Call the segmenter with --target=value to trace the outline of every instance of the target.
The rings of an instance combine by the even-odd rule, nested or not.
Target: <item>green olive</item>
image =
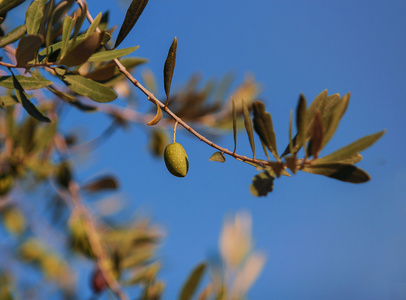
[[[178,143],[172,143],[167,145],[164,151],[164,158],[166,166],[169,172],[175,176],[180,177],[185,177],[188,171],[189,166],[188,157],[182,145]]]

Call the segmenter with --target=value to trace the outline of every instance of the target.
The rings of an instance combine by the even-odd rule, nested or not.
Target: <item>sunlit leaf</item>
[[[151,125],[150,126],[158,124],[161,119],[162,119],[163,115],[162,111],[159,104],[158,103],[154,103],[156,104],[157,111],[155,116],[152,120],[147,123],[147,125]]]
[[[43,115],[30,101],[27,97],[22,86],[14,75],[12,75],[14,87],[16,93],[17,99],[18,99],[20,103],[28,113],[29,114],[36,119],[43,122],[51,122],[50,119]]]
[[[28,8],[26,11],[26,21],[27,31],[28,35],[37,35],[39,30],[44,13],[44,9],[46,1],[48,0],[35,0]]]
[[[209,161],[215,161],[223,163],[225,162],[225,157],[223,153],[218,151],[219,152],[216,152],[212,155],[211,156],[209,159]]]
[[[40,36],[32,35],[28,35],[23,37],[22,37],[19,42],[16,51],[16,55],[17,65],[20,66],[26,66],[29,61],[33,60],[36,56],[43,42],[42,38]]]
[[[243,112],[244,118],[244,122],[245,126],[248,136],[251,148],[253,153],[253,157],[255,158],[255,144],[254,140],[253,129],[251,120],[247,105],[243,99],[242,101]]]
[[[366,182],[370,180],[370,176],[363,170],[358,168],[353,165],[349,164],[333,163],[324,163],[326,164],[305,165],[302,171],[310,173],[322,175],[335,179],[346,182],[355,183],[361,183]]]
[[[100,12],[94,19],[93,21],[86,32],[85,36],[86,38],[96,32],[96,30],[101,20],[102,15]]]
[[[250,186],[250,191],[253,195],[258,197],[261,196],[265,196],[270,192],[272,192],[273,188],[273,182],[275,178],[272,176],[267,172],[262,172],[254,176],[254,177]]]
[[[172,80],[175,66],[176,62],[177,40],[177,38],[175,37],[171,45],[165,62],[163,74],[164,76],[164,87],[167,98],[166,105],[168,104]]]
[[[52,84],[53,82],[46,79],[40,79],[26,76],[22,75],[15,75],[15,76],[20,84],[24,90],[29,90],[38,89]],[[14,89],[14,84],[12,76],[0,76],[0,86],[3,87],[10,89]]]
[[[350,94],[346,94],[340,99],[333,102],[331,107],[325,109],[323,116],[324,133],[323,136],[322,149],[326,145],[333,136],[337,128],[339,123],[345,112],[348,106]]]
[[[348,159],[352,159],[358,155],[358,153],[364,150],[374,144],[378,139],[382,137],[385,132],[385,130],[366,136],[340,149],[336,151],[317,160],[318,163],[339,162]]]
[[[113,60],[113,59],[125,56],[133,52],[139,48],[139,46],[134,46],[134,47],[112,50],[108,51],[104,51],[92,54],[87,61],[91,62],[106,61]]]
[[[139,18],[148,2],[148,0],[133,0],[130,5],[126,13],[126,15],[121,27],[117,38],[115,44],[114,48],[117,48],[119,45],[125,38],[131,30]]]
[[[86,96],[93,100],[97,102],[103,103],[112,101],[117,98],[116,92],[112,89],[102,84],[87,78],[85,78],[79,75],[68,73],[64,75],[60,75],[61,80],[73,91],[80,95]]]
[[[83,9],[81,5],[80,8],[80,15],[78,15],[75,23],[75,27],[74,31],[72,35],[72,39],[73,43],[75,42],[78,35],[85,19],[86,19],[86,16],[88,9],[87,5],[85,1],[82,1],[83,7]]]
[[[254,128],[261,140],[267,147],[271,152],[276,159],[279,160],[276,144],[276,139],[275,134],[273,129],[273,125],[271,115],[265,111],[265,105],[260,101],[255,101],[253,104],[253,118]]]
[[[195,293],[203,276],[207,266],[206,263],[202,263],[195,267],[195,268],[190,275],[183,286],[179,296],[179,300],[188,300],[193,299],[193,296]]]
[[[63,23],[62,36],[62,42],[60,56],[63,57],[64,57],[69,47],[69,41],[71,34],[71,32],[74,26],[75,22],[73,18],[68,16],[67,15],[64,19]]]
[[[104,176],[96,179],[91,182],[86,184],[82,188],[87,191],[92,192],[107,190],[116,190],[119,186],[117,181],[115,177],[111,176],[107,175],[109,176]]]
[[[73,66],[77,66],[82,64],[88,60],[89,58],[101,44],[104,33],[100,32],[95,32],[90,35],[78,44],[61,59],[60,64],[65,65],[70,67]]]
[[[0,48],[7,46],[7,45],[16,41],[25,35],[26,31],[26,25],[24,24],[15,28],[7,34],[4,36],[0,38]]]

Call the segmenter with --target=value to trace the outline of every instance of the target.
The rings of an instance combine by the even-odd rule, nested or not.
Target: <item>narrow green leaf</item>
[[[320,112],[317,110],[315,113],[312,129],[310,133],[311,137],[308,148],[308,156],[312,156],[313,155],[315,159],[316,158],[318,157],[318,153],[320,152],[322,144],[324,131]]]
[[[8,45],[9,44],[14,42],[18,40],[25,35],[26,31],[26,25],[24,24],[14,28],[14,29],[4,36],[0,38],[0,48],[2,48]]]
[[[323,120],[323,127],[325,128],[323,137],[322,148],[326,145],[333,136],[337,128],[339,123],[345,112],[349,104],[350,94],[346,94],[339,100],[332,104],[331,108],[325,109]]]
[[[32,35],[28,35],[23,37],[19,41],[15,56],[16,54],[17,65],[23,67],[25,67],[29,61],[33,60],[36,56],[43,42],[41,36]]]
[[[97,28],[100,23],[102,15],[100,12],[94,19],[93,21],[86,32],[85,37],[87,37],[91,35],[95,32]]]
[[[130,47],[128,48],[104,51],[92,54],[87,61],[91,62],[108,61],[117,58],[125,56],[133,52],[139,48],[139,46],[133,46],[135,47]]]
[[[20,84],[24,90],[30,90],[42,88],[46,86],[50,85],[54,82],[44,79],[40,79],[26,76],[22,75],[15,75],[15,76]],[[14,89],[14,84],[12,76],[0,76],[0,86],[3,87],[10,89]]]
[[[273,191],[273,182],[275,178],[275,177],[271,176],[268,171],[267,173],[266,171],[255,175],[250,186],[250,193],[257,197],[261,196],[265,196],[269,193]]]
[[[165,62],[163,74],[164,76],[164,87],[167,98],[166,105],[168,105],[172,79],[176,62],[177,41],[177,38],[175,37],[171,45]]]
[[[150,126],[158,124],[161,119],[162,119],[163,115],[162,111],[159,104],[155,102],[157,110],[155,117],[150,121],[146,124]]]
[[[255,101],[253,104],[253,118],[254,128],[261,140],[267,147],[278,161],[280,159],[278,155],[276,144],[276,139],[275,134],[273,129],[273,125],[271,115],[265,111],[265,105],[260,101]]]
[[[26,0],[1,0],[0,3],[0,15],[3,15],[12,9],[24,2]]]
[[[67,101],[70,104],[74,106],[80,110],[86,112],[92,112],[96,110],[97,108],[93,106],[88,105],[81,102],[75,97],[66,93],[62,92],[57,90],[52,87],[45,87],[49,90],[54,94],[62,99]]]
[[[253,154],[253,158],[255,158],[255,145],[253,131],[252,123],[249,112],[248,107],[244,100],[242,100],[242,106],[244,118],[244,122],[245,126],[248,136],[250,144]]]
[[[84,21],[86,18],[86,16],[88,9],[87,5],[85,1],[82,1],[83,7],[80,7],[80,11],[81,11],[80,15],[78,15],[75,23],[75,27],[74,31],[72,35],[72,41],[74,45],[76,40],[76,39],[84,22]]]
[[[28,113],[29,114],[36,119],[43,122],[51,122],[50,119],[43,115],[30,101],[27,97],[22,86],[21,85],[18,81],[16,77],[17,76],[12,75],[13,83],[17,98],[18,99],[20,103]]]
[[[17,98],[15,96],[11,95],[7,95],[5,96],[1,96],[0,99],[0,107],[4,107],[3,108],[7,106],[11,106],[16,104],[19,103]]]
[[[67,15],[64,19],[63,23],[62,36],[62,42],[60,54],[60,57],[64,57],[68,49],[69,45],[69,41],[73,27],[75,23],[73,18],[68,16]]]
[[[289,128],[289,143],[288,145],[289,153],[293,153],[293,141],[292,139],[293,133],[292,134],[293,129],[293,112],[291,109],[290,113]]]
[[[117,95],[113,89],[102,84],[87,78],[85,78],[79,75],[69,73],[64,75],[60,76],[61,80],[73,91],[80,95],[86,96],[93,100],[97,102],[103,103],[112,101],[117,98]]]
[[[231,95],[232,109],[233,127],[233,132],[234,144],[234,148],[233,153],[235,153],[237,148],[237,115],[236,111],[235,104],[233,97]]]
[[[179,298],[179,300],[191,300],[198,287],[207,266],[206,263],[201,263],[193,270],[189,277],[186,281],[182,288]]]
[[[35,0],[28,8],[26,12],[26,21],[27,31],[28,35],[37,35],[39,30],[44,13],[45,4],[48,0]]]
[[[309,173],[317,174],[325,176],[342,181],[346,182],[355,183],[361,183],[366,182],[370,180],[370,176],[362,169],[358,168],[351,164],[331,163],[322,164],[307,165],[301,170]]]
[[[332,153],[317,160],[318,163],[329,162],[336,162],[348,159],[351,159],[359,153],[369,147],[373,144],[380,138],[382,137],[386,130],[384,130],[374,134],[366,136],[340,149]]]
[[[223,153],[218,151],[211,155],[211,158],[210,156],[209,161],[215,161],[223,163],[225,162],[225,157]]]
[[[298,104],[296,110],[296,120],[297,134],[298,138],[297,140],[298,142],[295,149],[296,154],[304,144],[305,146],[306,140],[306,108],[307,110],[306,100],[303,94],[301,94],[299,98]]]
[[[148,0],[133,0],[130,5],[126,13],[126,15],[121,27],[117,38],[115,44],[114,48],[117,48],[119,45],[125,38],[131,30],[139,18],[148,2]]]
[[[68,67],[81,65],[86,62],[89,58],[101,44],[103,36],[103,32],[95,32],[90,35],[78,44],[60,60],[60,64],[68,66]]]

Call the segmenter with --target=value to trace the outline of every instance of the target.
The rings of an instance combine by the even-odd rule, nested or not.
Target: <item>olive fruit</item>
[[[171,143],[166,146],[164,152],[164,158],[166,166],[169,172],[175,176],[180,177],[185,177],[188,171],[189,166],[188,157],[182,145],[178,143]]]

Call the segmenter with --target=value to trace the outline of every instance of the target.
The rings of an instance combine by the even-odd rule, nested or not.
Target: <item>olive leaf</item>
[[[298,152],[303,145],[305,145],[306,141],[306,108],[307,110],[306,100],[303,94],[301,94],[299,98],[298,104],[296,110],[296,124],[297,130],[298,142],[296,146],[295,152]]]
[[[236,111],[235,104],[233,97],[231,95],[232,110],[233,128],[234,147],[233,154],[236,152],[237,146],[237,115]]]
[[[139,46],[133,46],[135,47],[130,47],[128,48],[104,51],[92,54],[87,61],[91,62],[108,61],[117,58],[125,56],[133,52],[139,48]]]
[[[172,79],[176,62],[177,41],[177,38],[175,37],[171,45],[164,65],[164,69],[163,73],[164,77],[164,87],[167,98],[166,105],[168,105]]]
[[[93,192],[107,190],[116,190],[119,186],[117,181],[115,177],[110,175],[108,175],[96,179],[91,182],[86,184],[81,188],[89,192]]]
[[[26,0],[4,0],[0,1],[0,15],[3,15],[15,7],[19,5],[25,1]]]
[[[326,163],[324,164],[315,164],[305,165],[302,171],[310,173],[322,175],[335,179],[346,182],[355,183],[362,183],[366,182],[370,180],[370,176],[362,169],[358,168],[351,164],[337,163]]]
[[[117,38],[115,43],[114,48],[117,48],[125,38],[131,30],[139,18],[148,2],[148,0],[133,0],[130,5],[126,13],[126,15],[121,27]]]
[[[154,102],[156,104],[157,110],[155,117],[150,121],[146,124],[150,126],[158,124],[161,119],[162,119],[163,115],[162,111],[159,104],[156,102],[151,100],[151,102]]]
[[[35,0],[28,8],[26,11],[26,19],[25,17],[27,30],[28,35],[37,35],[41,24],[44,13],[45,4],[48,0]]]
[[[46,86],[50,86],[53,82],[43,78],[38,78],[30,77],[22,75],[15,75],[16,78],[24,90],[30,90],[42,88]],[[0,86],[3,87],[10,89],[14,89],[14,81],[12,76],[0,76]]]
[[[260,101],[255,101],[253,104],[253,118],[254,128],[261,140],[265,145],[271,152],[276,159],[279,160],[276,144],[276,139],[275,134],[273,129],[273,125],[271,115],[265,111],[265,105]]]
[[[75,22],[74,18],[67,16],[64,19],[63,23],[62,32],[62,41],[60,55],[62,57],[64,57],[69,47],[69,41],[71,33],[72,30],[75,24]]]
[[[323,136],[324,132],[321,114],[320,113],[318,109],[315,113],[314,118],[312,129],[310,133],[311,134],[307,152],[308,152],[308,156],[314,156],[314,158],[317,158],[320,151],[322,147]]]
[[[102,17],[102,15],[100,12],[94,19],[93,21],[86,32],[85,37],[87,37],[91,35],[95,32],[99,25]]]
[[[209,161],[215,161],[223,163],[225,162],[225,157],[223,153],[219,151],[211,155],[211,158],[210,156]]]
[[[51,122],[49,118],[48,118],[39,111],[30,101],[27,97],[22,86],[21,85],[18,81],[16,77],[12,73],[12,77],[15,91],[17,98],[20,103],[28,113],[29,114],[36,119],[43,122]]]
[[[43,42],[43,40],[41,36],[33,35],[29,35],[22,37],[19,41],[15,56],[16,54],[17,65],[20,66],[25,67],[29,61],[33,60],[36,56]]]
[[[207,265],[206,263],[202,263],[197,266],[194,269],[191,273],[183,286],[181,291],[180,293],[179,300],[188,300],[193,299],[193,296],[197,289],[206,269]]]
[[[82,64],[86,62],[89,58],[101,44],[103,37],[104,33],[100,32],[94,32],[78,44],[70,51],[60,60],[59,64],[69,66],[67,67],[77,66]]]
[[[261,196],[265,196],[270,192],[272,192],[273,188],[273,182],[275,178],[275,177],[269,174],[269,172],[265,171],[254,176],[252,183],[250,186],[250,191],[253,195],[258,197]]]
[[[18,40],[25,35],[26,31],[26,25],[24,24],[14,28],[14,29],[4,36],[0,38],[0,48],[2,48],[8,45],[9,44],[14,42]]]
[[[253,154],[253,158],[255,158],[255,145],[253,131],[252,123],[249,112],[248,107],[244,100],[242,100],[242,107],[244,118],[244,122],[245,126],[248,136],[250,144]]]
[[[314,162],[321,163],[340,162],[344,160],[355,160],[356,162],[360,160],[358,153],[364,150],[369,147],[382,137],[386,130],[384,130],[373,134],[369,135],[362,138],[334,152],[319,159]]]

